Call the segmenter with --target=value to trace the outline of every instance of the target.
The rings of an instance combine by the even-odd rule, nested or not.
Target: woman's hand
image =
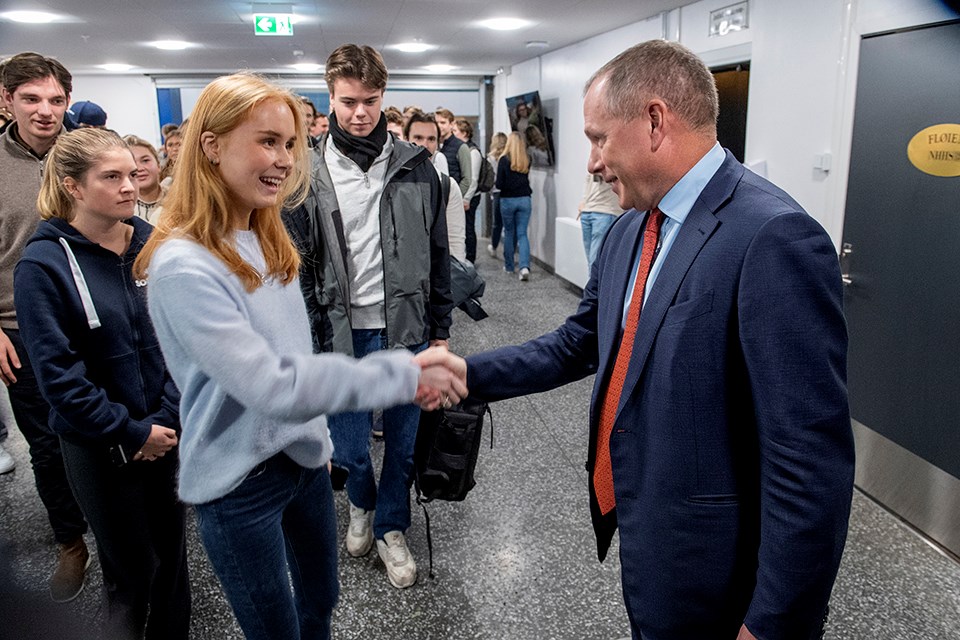
[[[147,440],[138,452],[134,457],[135,461],[141,460],[152,461],[164,456],[167,452],[178,444],[178,439],[174,430],[160,425],[154,424],[151,429],[151,432]]]
[[[422,367],[417,392],[414,400],[423,410],[432,411],[440,407],[449,408],[467,396],[468,392],[466,381],[466,362],[460,357],[450,352],[444,347],[432,347],[417,354],[413,359]]]

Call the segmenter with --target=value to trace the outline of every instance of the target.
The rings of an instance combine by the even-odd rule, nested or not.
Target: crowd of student
[[[246,638],[327,638],[338,595],[336,522],[330,466],[345,470],[349,502],[348,555],[363,556],[375,547],[391,584],[404,589],[417,581],[417,567],[407,544],[414,442],[421,411],[453,406],[468,394],[490,401],[546,390],[595,374],[587,458],[591,511],[601,561],[618,526],[624,597],[634,638],[812,638],[819,634],[842,552],[852,493],[853,445],[845,383],[846,339],[839,268],[829,235],[786,194],[747,170],[716,142],[717,96],[712,74],[692,52],[674,43],[653,40],[627,49],[588,80],[583,107],[590,171],[609,184],[626,213],[609,222],[578,310],[554,331],[526,343],[462,358],[447,349],[452,321],[451,250],[476,259],[474,224],[484,157],[472,140],[471,123],[445,110],[383,114],[387,69],[371,46],[343,45],[330,54],[324,70],[332,105],[326,124],[304,100],[253,74],[217,78],[201,92],[188,122],[165,134],[165,165],[150,144],[97,126],[63,130],[73,79],[60,62],[31,52],[2,62],[2,97],[14,119],[0,137],[0,369],[60,551],[49,588],[54,601],[69,601],[81,591],[90,558],[82,535],[92,528],[104,579],[104,622],[109,638],[188,638],[191,608],[184,531],[185,505],[193,506],[203,546]],[[495,156],[505,269],[529,278],[530,156],[527,141],[513,131]],[[378,485],[369,451],[374,409],[382,411],[384,454]],[[74,114],[102,119],[88,104]],[[600,208],[590,196],[582,210]]]

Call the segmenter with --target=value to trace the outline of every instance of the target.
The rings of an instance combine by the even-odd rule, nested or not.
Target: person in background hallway
[[[437,169],[442,181],[447,181],[441,188],[447,194],[446,201],[446,214],[449,251],[450,255],[461,261],[466,261],[465,220],[465,211],[458,184],[450,176],[443,174]],[[418,111],[411,114],[405,127],[404,140],[423,147],[430,152],[432,158],[443,154],[438,154],[439,128],[432,114],[425,114]]]
[[[517,132],[511,132],[503,151],[499,158],[496,174],[496,187],[500,192],[500,207],[504,230],[504,268],[507,273],[514,273],[514,238],[519,248],[519,279],[526,282],[529,278],[530,247],[527,233],[532,210],[531,197],[532,192],[529,182],[530,159],[527,155],[525,143]]]
[[[65,124],[69,124],[68,129],[87,128],[106,128],[107,118],[107,114],[98,104],[88,101],[81,101],[72,105],[66,113]]]
[[[179,155],[184,129],[183,124],[181,127],[170,131],[166,136],[164,140],[164,145],[165,161],[161,169],[160,178],[162,184],[166,189],[172,184],[176,162]]]
[[[346,44],[328,56],[325,74],[333,110],[327,143],[315,151],[310,196],[287,217],[306,222],[316,232],[294,238],[305,260],[317,266],[318,284],[304,288],[307,309],[325,308],[332,326],[334,351],[358,357],[385,350],[420,351],[428,345],[445,347],[451,324],[450,264],[446,221],[440,178],[431,163],[429,151],[389,135],[381,106],[388,75],[381,55],[371,47]],[[407,588],[417,581],[417,566],[405,539],[410,523],[410,487],[412,480],[414,446],[420,411],[409,403],[383,411],[384,455],[378,483],[370,453],[371,412],[359,411],[331,416],[330,429],[335,448],[334,464],[349,471],[346,484],[350,522],[344,546],[351,557],[363,557],[375,546],[394,588]]]
[[[137,167],[138,196],[134,213],[139,217],[154,224],[162,210],[162,199],[166,192],[160,182],[160,174],[159,157],[155,148],[148,141],[133,135],[128,135],[124,139],[134,156]]]
[[[497,249],[501,240],[503,229],[502,218],[500,208],[500,196],[499,189],[495,188],[491,191],[492,205],[492,215],[493,221],[490,242],[487,247],[488,254],[492,257],[497,257]],[[492,137],[489,151],[487,155],[487,159],[493,167],[496,176],[496,171],[500,154],[502,153],[507,141],[507,135],[502,132],[497,132]]]
[[[318,112],[310,129],[310,135],[319,143],[320,139],[329,131],[329,118],[327,114],[321,113]]]
[[[469,148],[463,148],[463,142],[454,135],[454,126],[455,116],[449,109],[439,108],[433,113],[441,132],[441,141],[440,150],[447,162],[447,169],[446,173],[461,185],[461,195],[465,194],[467,185],[464,179],[464,167],[469,167]]]
[[[386,107],[384,111],[384,116],[387,122],[387,131],[395,135],[400,140],[404,140],[404,122],[402,113],[395,107]]]
[[[22,53],[7,59],[2,65],[2,95],[5,105],[16,118],[0,138],[0,262],[0,377],[7,387],[15,420],[29,445],[31,462],[38,492],[47,512],[59,550],[59,560],[49,583],[52,598],[60,603],[72,600],[82,591],[89,554],[83,538],[87,524],[70,488],[64,467],[59,440],[48,424],[50,408],[44,399],[22,341],[14,301],[14,269],[27,241],[35,232],[39,223],[36,207],[45,157],[63,130],[63,120],[72,87],[72,75],[56,60],[33,53]]]
[[[458,400],[466,392],[461,380],[440,365],[454,358],[444,349],[432,349],[416,356],[405,350],[390,350],[358,360],[339,354],[313,354],[307,315],[297,278],[300,259],[280,219],[280,203],[296,204],[307,191],[309,173],[303,116],[296,96],[253,75],[239,74],[215,79],[199,94],[181,153],[182,172],[168,195],[163,216],[134,266],[134,277],[147,279],[149,310],[169,369],[183,395],[179,494],[184,501],[195,505],[201,539],[247,640],[286,638],[330,638],[331,613],[338,597],[335,511],[327,465],[333,452],[324,414],[370,409],[418,400],[429,409]]]
[[[453,133],[456,137],[462,141],[469,151],[469,172],[465,168],[465,164],[461,163],[462,177],[461,185],[466,185],[465,191],[462,192],[465,214],[466,236],[466,257],[468,261],[475,262],[477,241],[476,230],[476,211],[479,205],[481,194],[478,189],[481,164],[485,159],[479,148],[473,141],[473,127],[467,119],[457,117],[454,121]]]
[[[619,205],[618,197],[609,184],[604,181],[602,176],[588,173],[585,183],[584,195],[578,207],[578,216],[581,224],[583,242],[587,259],[588,271],[592,268],[604,236],[617,217],[623,213],[623,209]]]
[[[659,40],[633,46],[599,69],[585,86],[584,129],[591,146],[588,171],[611,183],[625,212],[606,235],[577,311],[555,331],[527,343],[468,357],[467,380],[473,396],[493,400],[544,391],[595,373],[588,456],[590,503],[601,561],[619,525],[623,593],[634,640],[753,639],[818,639],[845,542],[853,488],[854,450],[845,379],[847,342],[839,265],[832,239],[789,195],[748,170],[716,142],[717,94],[712,74],[700,59],[680,44]]]
[[[85,128],[60,136],[49,155],[37,207],[43,220],[27,245],[15,273],[15,297],[23,338],[43,393],[51,406],[50,423],[60,437],[65,466],[71,487],[95,535],[104,585],[106,635],[112,640],[148,638],[187,639],[190,625],[190,593],[186,554],[184,506],[176,498],[177,451],[180,395],[167,371],[146,309],[146,292],[132,277],[132,264],[153,228],[132,214],[137,200],[137,165],[127,144],[113,131]]]

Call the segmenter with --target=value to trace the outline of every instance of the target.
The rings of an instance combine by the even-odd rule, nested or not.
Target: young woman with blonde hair
[[[147,141],[134,135],[124,136],[124,141],[131,150],[137,165],[137,173],[136,178],[139,188],[139,192],[134,215],[152,223],[156,221],[162,210],[162,200],[167,189],[160,182],[160,165],[159,156],[155,148]]]
[[[314,354],[306,312],[297,277],[300,259],[281,222],[280,207],[303,199],[310,167],[299,99],[255,75],[238,74],[213,80],[199,95],[178,159],[178,177],[167,196],[163,215],[135,267],[136,277],[147,278],[150,308],[169,367],[183,394],[180,493],[181,499],[196,506],[201,539],[247,639],[276,638],[329,638],[331,613],[338,597],[335,512],[327,467],[332,451],[325,414],[378,408],[417,400],[431,410],[443,401],[455,402],[467,392],[460,378],[441,366],[454,360],[444,349],[431,349],[415,357],[405,350],[379,352],[359,360],[337,354]]]
[[[51,425],[60,437],[63,460],[72,491],[95,535],[104,584],[106,637],[113,638],[188,638],[190,597],[185,548],[184,508],[176,496],[180,396],[166,368],[147,310],[144,284],[132,276],[132,266],[153,228],[132,214],[137,200],[137,168],[131,151],[116,133],[98,128],[83,128],[61,135],[49,153],[37,206],[43,219],[16,268],[14,289],[20,329],[43,394],[51,406]]]
[[[496,187],[500,192],[500,209],[504,231],[504,266],[508,273],[514,273],[514,244],[515,238],[519,248],[519,279],[526,282],[529,278],[530,252],[527,230],[531,214],[531,189],[528,178],[530,162],[525,143],[515,130],[509,134],[506,144],[498,160]]]

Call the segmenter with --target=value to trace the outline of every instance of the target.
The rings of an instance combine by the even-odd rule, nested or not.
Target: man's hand
[[[178,444],[178,439],[174,430],[160,425],[154,424],[151,428],[151,432],[146,442],[134,457],[135,462],[141,460],[152,461],[164,456],[167,452]]]
[[[758,640],[747,628],[744,623],[741,627],[738,635],[736,640]]]
[[[6,387],[16,383],[17,379],[14,373],[14,369],[20,369],[21,363],[14,347],[11,341],[1,329],[0,331],[0,377]]]
[[[414,400],[423,410],[432,411],[440,407],[449,408],[468,395],[466,383],[466,362],[458,356],[450,352],[444,347],[432,347],[417,354],[414,359],[421,368],[421,372],[417,392]]]

